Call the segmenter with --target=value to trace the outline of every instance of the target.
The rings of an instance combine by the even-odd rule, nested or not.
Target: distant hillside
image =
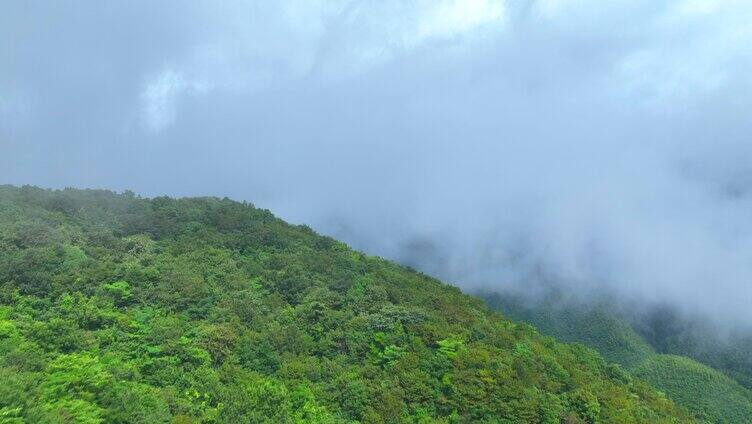
[[[691,409],[699,419],[715,423],[743,423],[752,422],[752,395],[737,383],[725,375],[693,360],[685,357],[670,355],[654,355],[634,369],[633,374],[644,379],[662,390],[679,404],[691,405]]]
[[[659,352],[683,356],[687,356],[721,371],[752,391],[752,329],[737,328],[730,330],[728,334],[719,335],[716,327],[701,319],[690,319],[667,307],[660,307],[650,310],[647,316],[642,316],[633,323],[635,330],[651,345]]]
[[[661,323],[652,323],[654,345],[650,343],[616,312],[617,308],[609,304],[581,305],[559,301],[555,296],[537,303],[527,302],[520,298],[486,293],[484,297],[492,308],[502,311],[512,318],[531,323],[543,333],[562,341],[582,343],[599,351],[607,360],[620,364],[634,376],[641,378],[667,394],[672,400],[688,409],[699,421],[715,423],[752,423],[752,393],[728,376],[690,358],[680,356],[657,354],[656,349],[664,350],[669,347],[677,350],[683,345],[675,341],[680,338],[671,334],[681,335],[685,341],[685,352],[692,353],[687,346],[697,346],[699,342],[694,340],[697,336],[690,338],[688,332],[678,332],[665,328],[673,320],[663,316]],[[716,352],[730,349],[717,347]]]
[[[36,188],[0,187],[0,423],[381,423],[385,422],[426,423],[684,423],[692,420],[666,397],[583,346],[562,344],[537,333],[531,326],[511,322],[455,288],[379,258],[368,257],[302,226],[290,226],[266,211],[222,198],[148,199],[106,191],[76,190],[49,191]]]

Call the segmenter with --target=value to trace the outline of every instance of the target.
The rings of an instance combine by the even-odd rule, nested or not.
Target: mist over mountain
[[[319,235],[306,226],[291,226],[269,212],[246,203],[209,197],[174,199],[165,196],[151,199],[103,190],[56,190],[0,185],[0,382],[0,417],[3,423],[172,424],[272,423],[341,424],[417,423],[436,424],[492,422],[567,424],[613,423],[688,424],[706,416],[705,409],[689,408],[673,401],[707,397],[702,383],[687,391],[675,373],[644,371],[645,376],[679,384],[670,397],[584,346],[564,344],[489,310],[479,298],[392,262],[353,251],[339,241]],[[707,410],[727,422],[746,422],[752,407],[742,393]],[[721,378],[712,388],[716,399],[736,394]]]
[[[270,208],[291,222],[304,223],[366,251],[405,262],[466,289],[530,290],[555,283],[583,296],[604,291],[633,302],[669,303],[686,312],[705,314],[725,324],[752,324],[752,219],[751,81],[752,5],[739,0],[612,1],[351,1],[259,2],[137,2],[81,4],[6,2],[0,8],[0,183],[130,189],[146,195],[226,195]]]

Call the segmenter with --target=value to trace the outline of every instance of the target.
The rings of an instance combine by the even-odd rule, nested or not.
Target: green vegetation
[[[500,310],[514,319],[531,323],[542,332],[562,341],[581,343],[594,348],[608,361],[630,368],[635,366],[655,354],[654,349],[625,321],[613,314],[606,312],[607,308],[603,308],[559,302],[554,299],[544,299],[541,303],[535,304],[526,303],[524,299],[513,296],[503,296],[485,293],[484,297],[492,308]]]
[[[663,353],[689,357],[718,370],[724,373],[748,389],[752,390],[752,329],[740,327],[731,330],[726,334],[718,335],[718,329],[701,319],[691,319],[668,307],[658,307],[648,313],[646,318],[635,322],[635,328],[658,352]]]
[[[424,423],[482,422],[493,423],[691,423],[691,419],[661,394],[583,346],[561,344],[525,325],[512,323],[455,288],[381,259],[365,256],[302,226],[291,226],[258,208],[224,199],[143,199],[127,192],[121,195],[106,191],[48,190],[0,186],[0,382],[0,423],[278,423],[399,422]]]
[[[739,423],[752,422],[752,399],[749,392],[725,375],[719,372],[688,358],[671,355],[655,355],[638,366],[633,372],[635,376],[642,378],[664,391],[679,404],[692,405],[692,410],[699,419],[715,423]]]
[[[661,337],[666,331],[655,332],[655,346],[648,343],[644,337],[636,332],[629,323],[615,312],[615,308],[607,303],[590,307],[548,298],[537,304],[531,304],[513,296],[485,294],[484,297],[492,308],[503,311],[511,317],[535,325],[541,332],[563,341],[582,343],[598,350],[607,360],[621,365],[634,376],[643,379],[663,392],[676,403],[687,408],[698,421],[714,423],[752,423],[752,393],[728,376],[690,358],[656,353],[656,349],[665,349],[668,345],[677,350],[677,338]],[[654,329],[666,328],[665,322],[674,322],[665,318],[661,323],[649,326]],[[683,331],[685,337],[689,334]]]

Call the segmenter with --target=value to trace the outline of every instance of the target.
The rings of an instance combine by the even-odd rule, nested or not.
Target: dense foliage
[[[502,311],[511,318],[530,323],[544,333],[563,341],[582,343],[597,349],[607,361],[619,364],[627,368],[632,368],[655,354],[655,350],[625,321],[612,313],[610,308],[604,306],[562,302],[553,297],[545,297],[533,303],[524,297],[486,293],[483,297],[492,308]]]
[[[690,405],[699,419],[714,423],[747,423],[752,422],[752,397],[749,392],[727,376],[719,372],[688,358],[679,356],[661,354],[653,356],[635,368],[634,375],[643,378],[659,387],[678,403]]]
[[[0,382],[0,423],[293,423],[380,422],[597,423],[689,423],[689,418],[662,395],[581,345],[563,345],[523,324],[515,324],[486,309],[482,302],[442,283],[379,258],[368,257],[302,226],[290,226],[267,211],[221,198],[147,199],[105,191],[49,190],[0,186]]]
[[[700,337],[687,331],[679,332],[673,329],[676,318],[670,315],[659,322],[643,323],[638,333],[627,319],[617,312],[618,308],[608,302],[587,306],[578,303],[557,300],[556,295],[537,302],[529,302],[517,297],[485,294],[486,299],[491,307],[503,311],[511,317],[533,324],[544,333],[563,341],[583,343],[596,349],[608,360],[624,366],[626,371],[649,382],[653,386],[663,391],[675,402],[686,407],[698,421],[716,423],[752,423],[752,393],[728,376],[690,358],[656,353],[663,351],[668,347],[679,349],[680,345],[671,334],[681,334],[687,346],[698,346]],[[734,348],[719,346],[705,352],[731,351],[741,345],[737,342]],[[647,339],[642,334],[649,328],[654,337]],[[739,358],[742,363],[749,357]]]
[[[752,390],[752,329],[739,325],[720,334],[717,327],[702,318],[689,317],[667,306],[652,308],[640,319],[632,322],[635,329],[644,339],[660,353],[687,356],[721,371],[748,389]]]

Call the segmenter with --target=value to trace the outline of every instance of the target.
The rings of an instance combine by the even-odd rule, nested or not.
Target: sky
[[[665,302],[727,322],[752,323],[752,9],[747,0],[411,0],[140,1],[52,2],[12,0],[0,4],[0,184],[129,189],[146,196],[214,195],[249,201],[295,223],[304,223],[367,252],[399,260],[466,289],[533,290],[541,280],[580,293],[604,290],[636,301]]]

